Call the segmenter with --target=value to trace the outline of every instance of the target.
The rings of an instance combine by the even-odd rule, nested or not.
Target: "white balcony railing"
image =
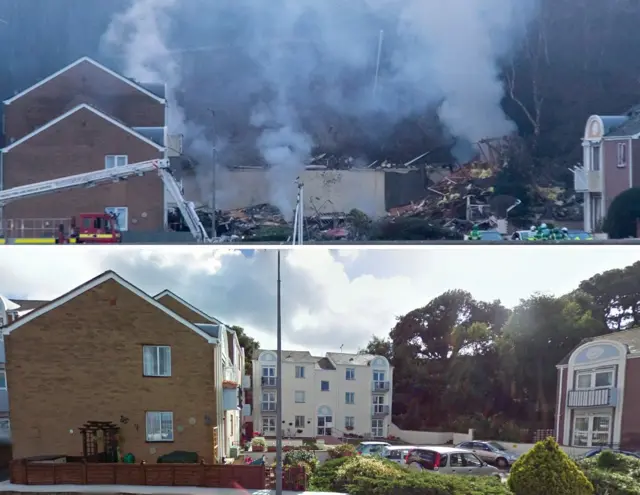
[[[232,366],[226,366],[223,371],[223,381],[233,383],[239,385],[241,382],[240,371],[236,368]]]
[[[601,171],[591,170],[586,169],[582,166],[576,166],[570,170],[574,173],[574,190],[577,192],[596,192],[594,193],[602,192],[601,179]]]
[[[567,403],[568,407],[574,408],[578,407],[616,407],[618,398],[617,388],[600,388],[596,389],[571,390],[568,392]]]

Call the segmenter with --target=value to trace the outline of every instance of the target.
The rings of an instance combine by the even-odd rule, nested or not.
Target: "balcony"
[[[583,193],[588,192],[600,193],[602,192],[601,179],[601,171],[588,170],[581,166],[577,166],[571,169],[574,175],[574,191]]]
[[[276,377],[263,377],[262,376],[261,381],[262,388],[275,388],[276,386]]]
[[[596,389],[572,390],[568,392],[567,401],[567,405],[572,408],[591,407],[616,407],[618,402],[618,388],[599,388]]]
[[[228,366],[223,368],[223,388],[238,388],[241,382],[240,373],[236,367],[232,366]]]
[[[388,381],[375,381],[373,382],[372,383],[372,392],[388,392],[390,389],[390,382]]]
[[[389,415],[390,413],[390,406],[388,405],[373,405],[371,409],[372,417],[375,418],[383,418]]]
[[[226,411],[235,410],[239,410],[241,407],[241,401],[240,390],[237,388],[224,388],[223,391],[223,409]]]
[[[251,388],[251,377],[248,375],[244,375],[242,378],[242,388],[246,390],[252,389]]]
[[[276,403],[274,402],[261,402],[261,412],[266,413],[275,413],[276,411]]]

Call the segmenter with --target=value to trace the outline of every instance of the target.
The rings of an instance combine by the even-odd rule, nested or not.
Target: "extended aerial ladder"
[[[149,172],[157,172],[169,193],[176,203],[179,210],[196,242],[206,243],[211,241],[195,210],[193,203],[185,200],[178,184],[171,172],[169,166],[169,160],[159,159],[125,165],[108,169],[94,171],[26,185],[0,191],[0,207],[14,201],[61,191],[85,187],[91,187],[123,180],[133,176],[141,176]]]

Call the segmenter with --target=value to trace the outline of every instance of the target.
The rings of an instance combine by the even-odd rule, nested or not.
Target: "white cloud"
[[[509,307],[536,291],[560,295],[574,289],[580,281],[604,270],[626,266],[640,259],[640,251],[626,246],[506,247],[457,247],[451,246],[372,249],[357,248],[336,250],[311,246],[284,252],[282,258],[282,329],[285,348],[310,350],[317,353],[338,350],[342,344],[345,351],[354,351],[367,343],[371,335],[386,336],[398,316],[424,304],[446,290],[457,288],[468,290],[481,300],[501,299]],[[276,251],[260,250],[252,254],[201,246],[160,246],[152,247],[124,246],[103,246],[25,247],[3,246],[0,250],[0,294],[16,298],[50,299],[58,296],[108,269],[112,269],[152,295],[167,287],[192,303],[229,324],[241,325],[266,348],[275,348],[276,306]]]

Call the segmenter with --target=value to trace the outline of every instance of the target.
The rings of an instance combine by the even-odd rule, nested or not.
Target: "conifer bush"
[[[511,491],[517,495],[594,495],[594,487],[574,461],[561,449],[553,438],[549,436],[546,440],[536,443],[531,450],[519,458],[512,466],[507,483]]]

